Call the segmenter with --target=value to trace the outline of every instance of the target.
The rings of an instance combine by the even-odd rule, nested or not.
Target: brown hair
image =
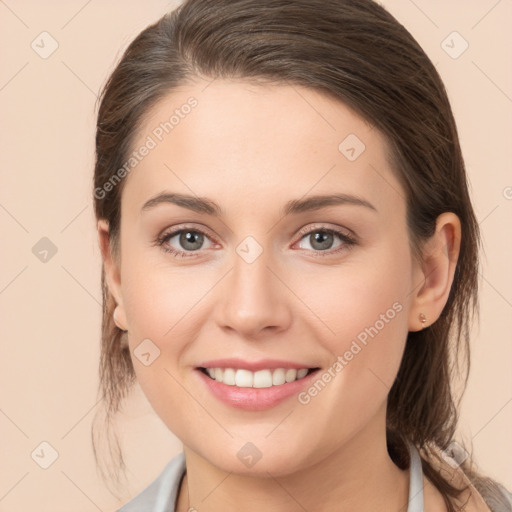
[[[150,109],[169,92],[195,78],[239,78],[251,81],[309,86],[343,102],[383,133],[388,145],[390,163],[406,192],[408,230],[415,254],[421,254],[421,243],[433,234],[437,216],[450,210],[458,216],[462,226],[461,249],[450,294],[441,316],[433,325],[419,332],[410,332],[399,371],[388,397],[387,430],[388,452],[397,465],[405,469],[410,464],[406,441],[411,440],[420,451],[424,473],[442,494],[450,512],[455,511],[453,502],[462,492],[445,479],[428,460],[449,448],[455,432],[461,395],[456,400],[451,377],[460,379],[465,389],[469,371],[469,332],[471,322],[477,315],[479,229],[471,203],[455,121],[443,82],[429,58],[408,31],[380,5],[371,0],[189,0],[141,32],[129,46],[101,92],[97,126],[94,205],[97,219],[107,219],[113,255],[120,261],[119,238],[121,196],[125,179],[105,195],[103,187],[126,160],[138,130]],[[93,428],[93,443],[97,462],[97,444],[105,433],[118,468],[125,468],[122,453],[111,423],[136,379],[128,349],[121,344],[122,332],[113,324],[112,315],[115,306],[102,269],[103,315],[100,370],[100,386],[105,424]],[[476,473],[469,456],[461,466],[479,490],[492,482]],[[111,475],[118,477],[117,468]]]

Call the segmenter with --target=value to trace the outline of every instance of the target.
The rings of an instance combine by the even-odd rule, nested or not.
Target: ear
[[[121,290],[121,283],[119,263],[114,257],[109,238],[109,229],[108,222],[104,219],[100,219],[97,224],[98,230],[98,239],[105,271],[105,275],[109,290],[118,306],[116,312],[116,316],[115,321],[119,328],[125,330],[127,325]]]
[[[437,218],[435,232],[422,248],[422,261],[417,262],[413,271],[413,282],[416,286],[412,293],[413,297],[409,315],[409,331],[418,331],[432,324],[439,318],[448,299],[455,272],[460,250],[461,230],[460,220],[457,215],[451,212],[445,212]],[[427,320],[422,323],[420,317],[422,313]]]

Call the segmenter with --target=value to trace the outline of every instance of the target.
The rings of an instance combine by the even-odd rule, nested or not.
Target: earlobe
[[[440,315],[448,299],[454,277],[460,250],[461,230],[459,217],[451,212],[445,212],[437,217],[435,234],[424,244],[422,251],[422,260],[417,270],[420,277],[420,283],[416,286],[410,310],[409,325],[409,331],[418,331],[434,323]]]
[[[114,320],[117,326],[124,330],[126,329],[122,326],[126,324],[122,299],[120,273],[118,263],[115,259],[112,253],[109,238],[109,231],[108,222],[104,219],[100,219],[97,226],[98,230],[98,239],[104,267],[106,280],[109,290],[113,297],[117,305],[115,312],[116,316]]]
[[[125,332],[129,332],[128,331],[125,327],[125,322],[123,322],[118,318],[120,314],[121,308],[120,306],[116,306],[113,313],[113,318],[114,322],[119,329]]]

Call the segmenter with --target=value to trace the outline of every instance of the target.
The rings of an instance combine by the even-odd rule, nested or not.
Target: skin
[[[387,396],[399,368],[408,331],[421,330],[420,311],[426,316],[428,326],[438,318],[447,300],[459,251],[460,223],[454,213],[444,213],[438,218],[436,232],[423,248],[423,262],[415,261],[407,237],[405,194],[386,159],[385,142],[381,134],[342,103],[310,89],[283,85],[266,86],[218,79],[209,84],[198,80],[172,92],[149,112],[133,146],[140,147],[154,128],[194,95],[199,104],[130,172],[122,194],[120,262],[110,256],[107,223],[98,221],[99,240],[109,287],[118,305],[117,322],[127,330],[137,380],[157,414],[183,444],[188,472],[180,488],[177,510],[224,511],[346,511],[407,510],[409,472],[400,470],[387,454],[385,428]],[[403,308],[311,402],[302,406],[294,396],[265,411],[246,411],[230,407],[213,397],[194,370],[202,361],[224,357],[291,359],[327,370],[364,328],[371,326],[397,301]],[[350,194],[369,201],[376,210],[350,203],[282,217],[281,208],[290,199],[334,192]],[[141,213],[142,204],[164,190],[209,198],[221,206],[225,216],[217,218],[169,203]],[[207,234],[191,257],[177,258],[152,243],[156,237],[186,224]],[[331,247],[322,252],[311,236],[297,233],[305,226],[311,233],[325,226],[356,234],[356,244],[348,246],[334,234]],[[355,134],[367,147],[355,161],[349,161],[337,148],[348,134]],[[160,348],[160,356],[145,367],[132,352],[147,337]],[[252,236],[264,251],[249,265],[235,250],[246,236]],[[263,457],[250,469],[241,463],[236,453],[249,441],[258,447]],[[425,479],[426,511],[446,510],[438,493]],[[186,252],[177,235],[166,244]]]

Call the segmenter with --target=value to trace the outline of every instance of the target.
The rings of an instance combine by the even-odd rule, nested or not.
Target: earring
[[[427,320],[426,316],[422,313],[419,314],[419,319],[422,324],[422,329],[423,329],[427,326],[425,325]]]
[[[114,308],[113,316],[114,322],[119,329],[125,332],[129,332],[127,330],[120,326],[119,322],[116,317],[116,315],[118,311],[119,306],[116,306],[115,310]]]

